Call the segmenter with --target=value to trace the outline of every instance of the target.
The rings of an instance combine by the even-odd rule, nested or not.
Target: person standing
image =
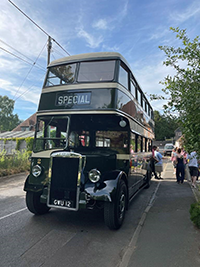
[[[171,155],[171,159],[174,169],[174,174],[176,174],[176,157],[177,147],[175,147],[172,151]]]
[[[150,164],[153,175],[154,173],[155,179],[159,179],[156,173],[155,168],[155,163],[158,162],[158,161],[155,156],[155,152],[157,148],[157,146],[153,146],[152,151],[151,159],[150,160]]]
[[[181,154],[181,150],[182,149],[178,148],[176,158],[176,176],[177,182],[178,184],[183,183],[185,174],[185,170],[184,159],[183,155]]]
[[[188,156],[187,154],[187,158],[189,161],[188,165],[191,177],[192,185],[195,189],[196,187],[196,183],[195,185],[198,175],[198,164],[197,155],[196,151],[191,152]]]
[[[159,162],[155,163],[155,171],[158,172],[158,179],[163,179],[161,176],[162,171],[163,173],[163,166],[162,155],[159,151],[159,147],[158,146],[155,152],[155,157],[156,157],[158,161]]]

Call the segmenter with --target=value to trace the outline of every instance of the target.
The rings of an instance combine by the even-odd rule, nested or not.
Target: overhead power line
[[[54,48],[53,47],[53,51],[51,52],[55,52],[54,51],[58,54],[63,57],[65,57],[64,54],[61,54],[63,53],[58,50]]]
[[[27,18],[37,27],[45,34],[53,40],[58,46],[70,56],[69,52],[64,49],[57,41],[53,38],[43,29],[33,20],[25,13],[17,6],[10,0],[7,0],[17,9]]]
[[[2,40],[0,38],[0,42],[1,42],[12,49],[16,52],[24,57],[29,60],[33,63],[34,61],[33,60],[22,53],[8,44]],[[46,69],[44,67],[37,63],[38,66],[42,68],[40,69]]]
[[[45,69],[37,66],[36,67],[35,62],[31,63],[18,56],[7,50],[1,47],[0,48],[0,49],[9,54],[17,58],[30,65],[35,65],[36,68],[43,69],[41,70],[46,71]]]
[[[35,61],[32,65],[32,66],[28,72],[26,76],[17,90],[13,98],[14,102],[15,101],[19,98],[26,92],[30,90],[30,88],[21,94],[15,99],[14,99],[20,89],[24,83],[28,76],[32,70],[35,64],[39,58],[44,49],[46,45],[46,41],[45,44],[39,54]]]

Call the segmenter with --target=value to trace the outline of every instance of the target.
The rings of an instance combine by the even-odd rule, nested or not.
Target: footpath
[[[126,267],[200,267],[200,229],[194,226],[190,218],[190,212],[189,214],[190,205],[196,201],[196,198],[190,184],[187,180],[182,184],[177,184],[176,181],[171,162],[166,164],[163,176],[164,180],[158,181],[157,191],[155,195],[154,203],[148,212],[140,233],[135,244],[132,248],[131,255],[126,263]]]

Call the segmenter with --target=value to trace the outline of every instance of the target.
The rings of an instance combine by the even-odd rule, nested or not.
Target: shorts
[[[190,175],[192,176],[196,176],[197,178],[198,174],[198,169],[199,168],[195,167],[190,166],[192,167],[189,166]]]
[[[161,165],[155,165],[155,171],[160,173],[163,172],[163,166]]]

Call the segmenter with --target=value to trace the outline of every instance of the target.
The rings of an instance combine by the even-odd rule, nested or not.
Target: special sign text
[[[81,93],[63,93],[57,94],[56,101],[56,106],[63,106],[67,107],[67,106],[82,105],[86,105],[90,104],[91,98],[91,92],[83,93],[79,92]]]

